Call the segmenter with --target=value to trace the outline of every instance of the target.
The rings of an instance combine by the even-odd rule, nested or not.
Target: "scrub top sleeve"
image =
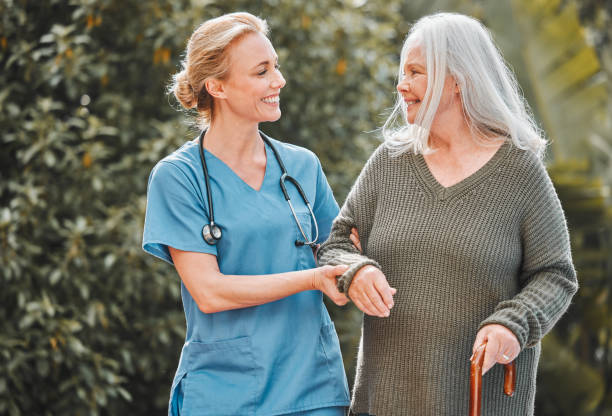
[[[339,208],[334,196],[331,188],[328,183],[320,162],[318,158],[315,156],[317,168],[317,174],[316,193],[315,200],[313,204],[313,211],[316,217],[319,229],[319,236],[318,241],[321,242],[325,241],[329,235],[333,221],[339,213]]]
[[[216,246],[210,245],[205,242],[201,232],[203,226],[209,222],[207,210],[203,205],[195,186],[196,186],[180,168],[170,162],[162,161],[155,166],[150,175],[147,196],[147,203],[143,239],[143,250],[169,263],[173,264],[168,248],[170,246],[178,250],[206,253],[217,255]]]

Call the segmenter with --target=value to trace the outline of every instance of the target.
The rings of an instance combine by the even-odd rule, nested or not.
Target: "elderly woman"
[[[534,410],[535,382],[541,340],[565,311],[577,287],[565,218],[557,196],[541,160],[546,143],[534,121],[514,77],[497,50],[486,28],[473,18],[455,14],[442,13],[424,17],[414,25],[402,48],[398,87],[399,97],[394,110],[382,129],[385,141],[368,160],[334,223],[330,237],[317,254],[322,264],[348,264],[351,268],[338,279],[338,286],[365,314],[351,409],[356,414],[439,416],[468,414],[470,356],[479,345],[486,344],[484,390],[483,415],[532,415]],[[516,360],[517,384],[514,398],[503,396],[503,367],[493,365]],[[352,226],[358,227],[364,254],[354,249],[350,234]]]

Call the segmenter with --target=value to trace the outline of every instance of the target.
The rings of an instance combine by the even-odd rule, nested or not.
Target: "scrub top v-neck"
[[[182,282],[181,291],[187,326],[186,339],[171,390],[169,414],[193,415],[277,415],[349,404],[348,391],[337,335],[318,291],[305,291],[265,305],[208,314],[202,313]],[[243,181],[229,166],[206,150],[205,157],[208,168],[216,222],[224,236],[214,247],[202,239],[201,229],[209,220],[205,185],[197,141],[190,141],[158,163],[151,173],[149,180],[143,247],[145,251],[172,264],[168,246],[181,250],[216,255],[222,275],[261,275],[299,270],[315,267],[313,254],[309,246],[296,247],[295,240],[303,238],[279,186],[281,171],[271,149],[266,145],[266,171],[260,189],[256,190]],[[316,156],[308,150],[271,139],[289,172],[301,185],[313,207],[320,231],[319,242],[324,241],[338,212],[338,207]],[[292,184],[287,186],[298,218],[307,236],[311,237],[314,226],[307,208]],[[180,410],[176,399],[177,386],[183,395]]]

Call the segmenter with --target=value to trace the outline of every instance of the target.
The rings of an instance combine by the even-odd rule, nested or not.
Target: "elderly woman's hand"
[[[396,289],[390,287],[383,273],[376,267],[369,265],[360,269],[354,276],[348,291],[349,297],[361,311],[369,315],[381,317],[388,317],[394,304],[392,296],[396,293]]]
[[[479,346],[486,342],[485,355],[483,365],[482,372],[483,376],[491,367],[497,363],[503,364],[507,364],[513,361],[518,355],[520,351],[520,345],[514,333],[503,325],[495,324],[489,324],[481,328],[476,337],[473,347],[473,354]]]

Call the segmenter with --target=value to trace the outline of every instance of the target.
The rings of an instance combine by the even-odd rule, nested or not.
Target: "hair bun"
[[[173,90],[174,94],[181,104],[181,105],[187,109],[195,108],[197,104],[197,97],[193,88],[188,79],[185,69],[174,76],[174,86]]]

